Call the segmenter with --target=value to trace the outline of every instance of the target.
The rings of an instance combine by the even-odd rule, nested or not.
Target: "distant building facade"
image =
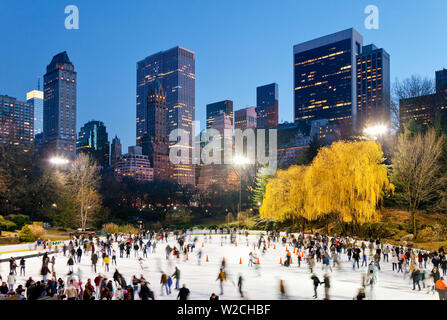
[[[154,179],[154,172],[149,160],[148,156],[142,154],[142,148],[138,146],[133,146],[128,148],[128,153],[121,156],[119,160],[114,164],[114,174],[119,180],[125,177],[131,178],[139,182],[152,182]]]
[[[237,110],[235,111],[234,116],[235,129],[239,129],[243,131],[250,128],[251,129],[255,129],[257,126],[257,118],[256,107],[249,107],[243,109]]]
[[[78,135],[77,144],[77,154],[82,153],[86,153],[100,166],[106,169],[109,165],[109,153],[110,147],[108,138],[108,134],[105,126],[103,122],[99,121],[90,121],[82,126]]]
[[[257,119],[257,128],[274,128],[278,126],[278,110],[279,106],[278,95],[278,84],[273,83],[258,87],[257,88],[257,103],[256,107]]]
[[[428,94],[430,95],[419,96],[405,99],[401,99],[399,105],[399,111],[400,121],[401,125],[409,121],[410,120],[414,120],[417,124],[425,126],[430,124],[433,120],[438,110],[436,104],[437,98],[437,94]]]
[[[34,145],[34,135],[33,118],[34,120],[33,104],[25,101],[20,101],[15,98],[5,95],[0,95],[0,144],[3,146],[11,145],[23,147],[24,150],[28,150]]]
[[[232,125],[233,123],[233,101],[229,100],[225,100],[219,102],[208,104],[206,107],[206,125],[207,129],[211,128],[216,118],[220,116],[223,113],[227,115],[231,122]]]
[[[27,102],[31,103],[33,104],[34,114],[33,120],[34,126],[34,135],[35,135],[43,133],[43,103],[44,95],[43,91],[37,90],[33,90],[29,92],[28,92],[26,96]]]
[[[418,125],[426,126],[432,123],[437,116],[439,116],[444,126],[447,126],[447,68],[436,72],[435,93],[419,96],[399,100],[399,110],[400,124],[402,125],[411,120],[414,120]]]
[[[211,192],[215,186],[224,191],[236,190],[239,185],[239,180],[233,165],[229,164],[224,164],[225,159],[224,154],[224,145],[233,143],[233,137],[232,135],[228,137],[224,135],[225,130],[233,131],[233,126],[232,121],[228,115],[221,111],[220,115],[215,118],[214,121],[209,129],[217,130],[221,135],[220,164],[200,164],[199,176],[197,180],[197,189],[203,192]],[[205,144],[211,141],[211,137],[209,141],[201,141]]]
[[[114,166],[117,161],[118,161],[122,154],[122,146],[119,138],[115,135],[115,138],[113,138],[111,146],[110,157],[111,161],[110,162],[111,166]]]
[[[447,111],[447,69],[443,69],[436,72],[436,85],[437,101],[437,105],[438,109],[442,112]]]

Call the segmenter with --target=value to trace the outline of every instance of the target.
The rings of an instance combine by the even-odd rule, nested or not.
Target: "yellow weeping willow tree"
[[[383,153],[379,144],[371,141],[353,142],[345,142],[341,141],[333,144],[329,147],[322,148],[310,166],[294,166],[286,170],[278,171],[275,177],[269,180],[267,185],[264,200],[260,210],[261,217],[283,221],[292,217],[302,217],[309,221],[315,220],[320,216],[332,213],[337,213],[343,222],[353,222],[361,224],[375,221],[379,218],[378,207],[386,194],[393,191],[394,187],[388,180],[386,167],[383,163]]]

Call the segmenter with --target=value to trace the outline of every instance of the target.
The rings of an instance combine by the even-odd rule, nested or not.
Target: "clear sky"
[[[256,104],[256,86],[273,82],[279,84],[279,121],[293,121],[293,45],[311,39],[352,27],[364,35],[364,44],[373,43],[387,50],[391,56],[391,79],[401,79],[415,74],[434,78],[434,71],[447,67],[447,0],[441,0],[228,0],[108,0],[0,0],[0,94],[7,94],[24,100],[26,92],[37,88],[37,76],[42,76],[53,55],[66,50],[78,73],[78,86],[77,127],[92,119],[103,121],[107,127],[110,140],[116,134],[120,137],[124,148],[135,143],[136,91],[136,62],[153,53],[179,45],[196,52],[196,117],[204,127],[206,104],[226,99],[233,99],[235,110]],[[65,6],[75,4],[80,12],[80,30],[65,30]],[[364,25],[365,16],[364,10],[367,5],[376,5],[379,9],[379,30],[367,30]]]

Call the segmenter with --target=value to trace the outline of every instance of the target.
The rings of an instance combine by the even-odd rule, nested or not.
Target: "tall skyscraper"
[[[44,96],[43,91],[37,90],[33,90],[29,92],[28,92],[26,96],[27,102],[32,103],[34,107],[34,115],[33,119],[34,127],[34,135],[41,134],[43,131],[43,100]]]
[[[390,128],[391,121],[390,104],[391,104],[390,95],[390,55],[383,49],[378,48],[373,44],[362,47],[362,53],[357,56],[357,122],[356,127],[359,132],[366,126],[372,124],[383,124]]]
[[[154,54],[137,63],[137,108],[136,127],[137,145],[142,145],[143,136],[147,134],[146,118],[147,100],[149,96],[150,85],[158,78],[166,94],[167,120],[167,136],[175,129],[184,129],[190,136],[190,143],[186,148],[189,153],[189,158],[192,159],[192,125],[195,118],[195,53],[182,47],[177,46],[171,49]],[[190,160],[190,164],[179,164],[173,166],[172,175],[173,180],[182,185],[195,185],[195,167]],[[171,142],[170,145],[175,144],[175,142]]]
[[[99,121],[89,121],[81,127],[76,145],[77,145],[77,154],[83,152],[91,156],[91,158],[95,160],[98,165],[106,169],[109,165],[109,146],[108,134],[105,126],[103,122]]]
[[[233,123],[233,101],[229,100],[225,100],[223,101],[217,102],[209,104],[206,107],[207,122],[206,125],[207,129],[211,128],[216,118],[220,116],[223,112],[227,115],[231,122],[232,125]]]
[[[361,54],[363,43],[363,37],[355,30],[351,28],[343,31],[299,44],[294,46],[294,115],[295,121],[306,119],[316,120],[321,119],[327,119],[331,122],[343,123],[347,129],[354,129],[357,109],[357,87],[356,82],[357,70],[357,55]]]
[[[115,138],[113,138],[111,146],[111,153],[110,151],[111,157],[110,155],[111,161],[111,166],[114,166],[115,164],[121,156],[122,154],[122,146],[119,138],[115,135]]]
[[[24,150],[28,150],[32,147],[34,139],[33,118],[34,118],[33,105],[32,103],[20,101],[15,98],[5,95],[0,95],[0,145],[4,146],[9,145],[19,146],[24,148]]]
[[[256,110],[257,114],[257,128],[273,128],[278,126],[278,86],[276,83],[272,83],[263,86],[257,87],[257,106]]]
[[[146,120],[143,124],[145,133],[140,140],[143,154],[148,156],[154,171],[154,181],[170,180],[169,144],[168,141],[168,137],[166,132],[167,128],[166,117],[167,119],[166,95],[160,82],[157,80],[150,85],[147,100],[147,108],[144,112],[144,117]]]
[[[250,107],[248,108],[241,109],[235,111],[235,129],[239,129],[243,131],[250,128],[254,130],[257,126],[257,118],[256,107]]]
[[[51,62],[47,67],[46,73],[44,76],[44,139],[43,146],[46,152],[52,155],[58,155],[74,159],[76,152],[76,112],[77,100],[76,96],[77,92],[77,74],[66,52],[65,51],[54,56]]]

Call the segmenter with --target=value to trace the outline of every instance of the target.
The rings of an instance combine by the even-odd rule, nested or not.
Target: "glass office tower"
[[[390,102],[390,55],[383,49],[377,48],[373,43],[363,47],[362,52],[357,58],[357,129],[360,133],[366,126],[379,124],[386,125],[389,129],[391,124]]]
[[[82,126],[78,135],[77,146],[77,154],[83,152],[87,154],[101,167],[106,168],[109,166],[109,149],[110,147],[108,139],[108,134],[105,126],[103,122],[99,121],[90,121]]]
[[[136,128],[137,144],[142,145],[143,137],[148,134],[147,127],[145,123],[148,119],[144,112],[147,108],[147,100],[149,95],[150,85],[158,78],[166,95],[167,119],[167,136],[173,129],[183,129],[189,134],[192,141],[192,126],[195,116],[195,53],[182,47],[177,46],[171,49],[154,54],[145,58],[137,63],[137,103]],[[172,177],[175,181],[182,185],[195,185],[195,167],[191,162],[188,164],[181,164],[173,166]],[[186,148],[192,159],[192,142]]]
[[[43,91],[37,90],[33,90],[29,92],[28,92],[26,96],[27,102],[32,103],[34,107],[34,116],[33,120],[34,124],[34,135],[41,134],[43,131],[43,100],[44,96]]]
[[[343,123],[347,130],[355,128],[356,112],[357,108],[356,77],[357,55],[361,53],[363,38],[357,31],[351,28],[343,31],[299,44],[294,46],[294,117],[295,121],[307,119],[315,120],[328,118],[329,122]]]
[[[225,100],[219,102],[208,104],[206,107],[206,113],[207,117],[206,121],[207,121],[206,125],[207,129],[211,128],[217,117],[218,117],[223,113],[228,116],[231,122],[232,125],[233,123],[233,101],[229,100]]]
[[[257,128],[276,128],[278,125],[278,86],[275,82],[264,86],[257,87],[257,106],[256,110],[257,116]]]

